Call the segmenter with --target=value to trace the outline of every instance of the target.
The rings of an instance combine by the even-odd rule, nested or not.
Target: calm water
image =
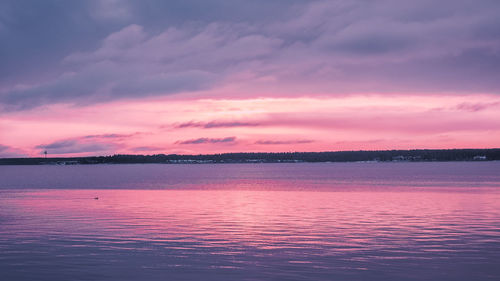
[[[297,164],[165,165],[30,166],[0,166],[0,280],[500,280],[500,162],[446,163],[343,163]]]

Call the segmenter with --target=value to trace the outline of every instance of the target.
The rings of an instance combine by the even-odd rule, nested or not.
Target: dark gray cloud
[[[192,122],[188,122],[180,124],[175,126],[177,128],[192,128],[190,127],[199,128],[203,128],[207,129],[216,128],[222,128],[243,127],[253,127],[258,126],[261,124],[255,122],[235,121],[218,121],[202,122],[198,122],[190,121]]]
[[[200,138],[182,141],[177,141],[176,144],[183,144],[181,145],[190,144],[208,144],[227,143],[235,143],[236,139],[236,137],[226,137],[224,138]]]
[[[119,99],[174,94],[210,89],[232,82],[232,77],[242,77],[247,88],[257,85],[266,92],[284,92],[289,95],[316,92],[331,94],[368,91],[373,92],[411,92],[432,93],[439,92],[500,93],[500,41],[500,2],[495,0],[402,1],[398,0],[364,1],[277,0],[233,1],[216,0],[128,1],[103,0],[83,1],[27,1],[7,0],[0,2],[0,106],[7,110],[19,110],[52,103],[85,104]]]
[[[0,2],[0,52],[2,64],[0,66],[0,82],[12,82],[19,81],[17,75],[39,77],[41,69],[52,74],[60,72],[57,66],[59,60],[76,51],[89,51],[99,46],[102,39],[109,35],[133,23],[144,26],[154,33],[160,32],[171,26],[179,26],[190,22],[202,25],[208,22],[261,22],[272,19],[281,14],[292,4],[297,4],[309,2],[304,0],[283,0],[275,1],[257,0],[249,2],[242,0],[225,1],[221,0],[210,1],[198,0],[146,0],[142,1],[126,0],[119,1],[113,0],[66,1],[52,0],[41,1],[31,0],[5,0]]]

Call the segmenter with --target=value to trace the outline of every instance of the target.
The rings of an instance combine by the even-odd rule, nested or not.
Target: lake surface
[[[476,280],[500,280],[500,162],[449,162],[445,163],[332,163],[176,165],[146,164],[142,165],[0,166],[0,280]]]

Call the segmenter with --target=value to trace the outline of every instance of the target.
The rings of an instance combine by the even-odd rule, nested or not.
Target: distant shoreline
[[[428,149],[406,150],[360,151],[303,152],[254,153],[234,153],[212,154],[186,155],[173,154],[141,155],[123,155],[101,156],[75,157],[0,158],[0,165],[75,165],[80,164],[84,165],[91,164],[140,164],[144,163],[173,164],[202,164],[225,163],[291,163],[314,162],[436,162],[459,161],[491,161],[500,160],[500,148],[493,149]]]

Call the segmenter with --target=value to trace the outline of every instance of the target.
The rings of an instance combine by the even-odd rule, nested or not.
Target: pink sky
[[[1,135],[0,142],[9,147],[8,153],[38,157],[46,149],[50,156],[73,156],[88,155],[177,153],[188,154],[229,152],[367,150],[435,148],[497,148],[500,137],[500,97],[493,95],[402,95],[353,94],[339,97],[296,97],[224,99],[204,99],[200,98],[180,99],[176,97],[114,102],[88,106],[58,105],[38,107],[30,110],[3,114],[0,124]]]

